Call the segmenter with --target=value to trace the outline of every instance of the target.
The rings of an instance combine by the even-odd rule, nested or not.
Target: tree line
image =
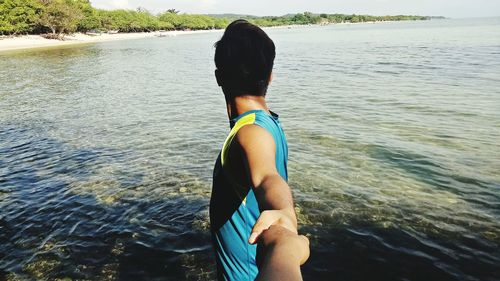
[[[401,16],[379,16],[332,14],[314,14],[309,12],[280,16],[269,16],[263,17],[232,15],[205,15],[180,13],[174,9],[170,9],[162,13],[155,15],[142,8],[134,10],[103,10],[92,7],[89,0],[0,0],[0,35],[41,34],[51,34],[58,38],[63,34],[92,31],[103,32],[109,31],[130,32],[148,32],[162,30],[200,30],[225,28],[231,21],[237,18],[244,18],[260,26],[270,26],[316,24],[322,24],[346,22],[352,22],[408,20],[422,20],[431,19],[428,17],[399,15]]]
[[[377,21],[393,21],[416,20],[430,20],[432,17],[423,16],[407,15],[385,16],[358,15],[352,14],[325,14],[327,13],[316,14],[309,12],[280,16],[273,16],[255,17],[249,16],[250,21],[260,26],[265,26],[296,25],[321,24],[342,23],[376,22]]]

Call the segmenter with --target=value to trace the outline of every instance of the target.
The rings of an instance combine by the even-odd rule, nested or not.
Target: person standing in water
[[[215,74],[217,82],[224,93],[231,130],[225,141],[214,168],[212,194],[210,204],[211,233],[216,257],[218,280],[254,280],[259,273],[257,262],[257,243],[262,242],[264,248],[269,249],[261,238],[262,234],[273,225],[283,227],[279,233],[297,236],[297,223],[291,191],[287,183],[288,177],[287,168],[288,148],[286,139],[277,114],[269,110],[265,100],[268,87],[272,79],[272,72],[275,55],[275,44],[262,29],[244,20],[236,20],[227,27],[222,37],[215,45]],[[277,264],[259,256],[260,259],[272,269]],[[283,257],[280,247],[277,256]],[[266,236],[277,237],[272,233]]]

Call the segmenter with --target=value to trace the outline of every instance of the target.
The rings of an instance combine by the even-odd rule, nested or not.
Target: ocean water
[[[304,280],[500,280],[500,18],[319,26],[267,29],[277,46],[274,79],[268,93],[269,106],[280,115],[290,146],[289,174],[302,232],[311,239],[311,258],[303,268]],[[208,209],[213,164],[229,128],[222,94],[214,79],[213,44],[222,33],[213,33],[101,43],[67,48],[0,53],[0,280],[90,279],[95,280],[213,280],[215,268],[209,233]]]

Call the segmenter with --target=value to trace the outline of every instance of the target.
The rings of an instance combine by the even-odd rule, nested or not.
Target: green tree
[[[118,30],[122,32],[147,32],[157,30],[198,30],[218,28],[224,28],[232,21],[242,16],[236,15],[213,16],[190,14],[181,14],[175,9],[170,9],[157,16],[153,15],[144,8],[139,8],[135,11],[127,10],[98,10],[92,7],[90,0],[0,0],[0,34],[17,34],[50,31],[59,37],[63,34],[77,31],[84,32],[95,29],[106,30]],[[426,17],[403,15],[378,17],[366,15],[322,14],[314,14],[310,12],[305,12],[293,15],[260,17],[252,16],[243,16],[247,20],[260,26],[273,26],[297,24],[299,25],[306,24],[353,22],[393,20],[420,20],[431,19]]]
[[[13,34],[11,35],[31,33],[36,27],[42,10],[42,6],[40,2],[36,0],[0,0],[0,34]]]
[[[350,22],[355,23],[357,23],[361,21],[360,16],[353,14],[350,20]]]
[[[80,10],[82,14],[82,18],[78,22],[77,27],[77,31],[82,32],[86,32],[90,30],[97,29],[101,28],[101,23],[99,19],[97,10],[91,6],[90,0],[76,0],[75,3],[76,7]]]
[[[52,34],[56,35],[60,39],[63,33],[71,33],[76,31],[80,20],[84,18],[82,11],[79,9],[77,1],[69,0],[52,0],[47,2],[40,18],[40,24],[50,29]]]
[[[165,12],[178,14],[180,11],[179,11],[175,9],[169,9]]]

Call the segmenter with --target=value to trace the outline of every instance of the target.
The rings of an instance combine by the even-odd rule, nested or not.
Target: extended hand
[[[279,281],[283,280],[292,281],[302,281],[300,266],[307,260],[310,254],[308,239],[304,236],[296,234],[281,226],[273,225],[269,229],[264,231],[259,239],[259,246],[263,251],[264,257],[259,269],[259,273],[255,281]]]
[[[272,225],[278,225],[283,227],[287,229],[297,235],[297,227],[295,221],[295,214],[293,209],[284,209],[282,210],[266,210],[261,213],[258,219],[253,227],[252,232],[249,238],[248,242],[251,244],[255,244],[260,235]]]
[[[309,241],[307,237],[303,235],[299,235],[281,226],[273,225],[263,232],[259,240],[259,246],[263,246],[268,255],[270,250],[274,255],[281,254],[286,255],[288,261],[294,264],[303,265],[310,255],[309,245]]]

